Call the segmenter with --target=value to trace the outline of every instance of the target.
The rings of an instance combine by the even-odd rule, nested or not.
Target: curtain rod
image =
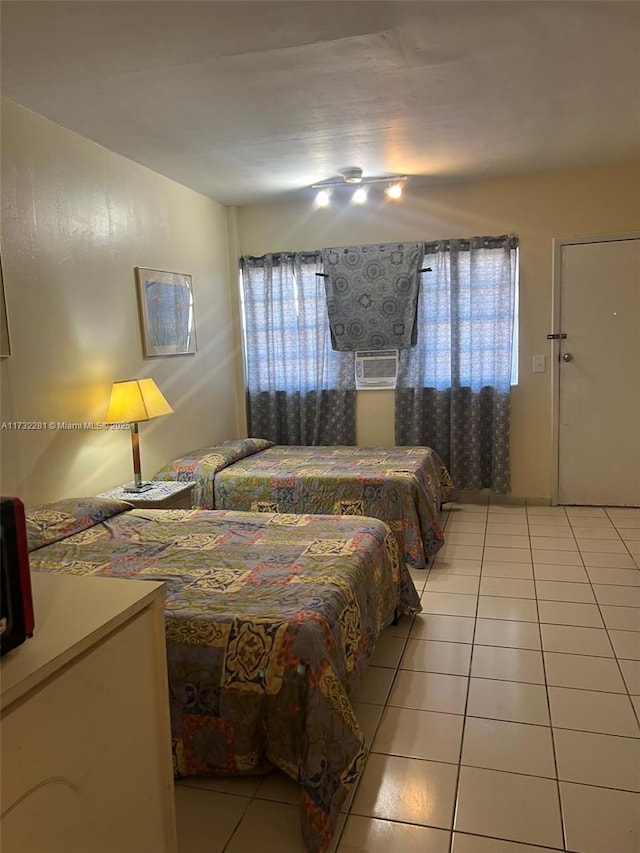
[[[432,270],[432,268],[423,268],[417,271],[420,273],[429,272],[433,271]],[[316,272],[315,275],[319,277],[329,277],[329,274],[325,273]]]

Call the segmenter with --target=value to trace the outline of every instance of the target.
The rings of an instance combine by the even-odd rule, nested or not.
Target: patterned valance
[[[416,318],[420,272],[424,256],[424,243],[397,243],[322,249],[322,255],[332,347],[337,351],[376,350],[394,348],[404,349],[415,345],[417,338]]]

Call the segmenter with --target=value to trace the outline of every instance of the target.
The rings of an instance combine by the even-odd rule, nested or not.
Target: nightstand
[[[158,481],[152,488],[140,493],[125,491],[124,487],[120,486],[98,496],[116,498],[130,502],[137,508],[176,509],[191,509],[191,497],[195,482],[191,481]]]

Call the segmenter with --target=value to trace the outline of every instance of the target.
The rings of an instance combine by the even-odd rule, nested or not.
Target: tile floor
[[[452,504],[442,513],[447,543],[427,571],[412,571],[425,611],[384,631],[354,703],[370,749],[365,771],[345,805],[331,850],[339,853],[540,853],[551,849],[579,853],[640,853],[640,509],[571,508]],[[259,779],[188,779],[176,785],[179,853],[305,853],[299,834],[297,785],[277,772]]]

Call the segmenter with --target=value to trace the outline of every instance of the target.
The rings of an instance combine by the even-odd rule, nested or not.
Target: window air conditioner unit
[[[361,351],[355,351],[355,375],[356,389],[395,389],[396,384],[398,361],[398,349],[391,350]]]

